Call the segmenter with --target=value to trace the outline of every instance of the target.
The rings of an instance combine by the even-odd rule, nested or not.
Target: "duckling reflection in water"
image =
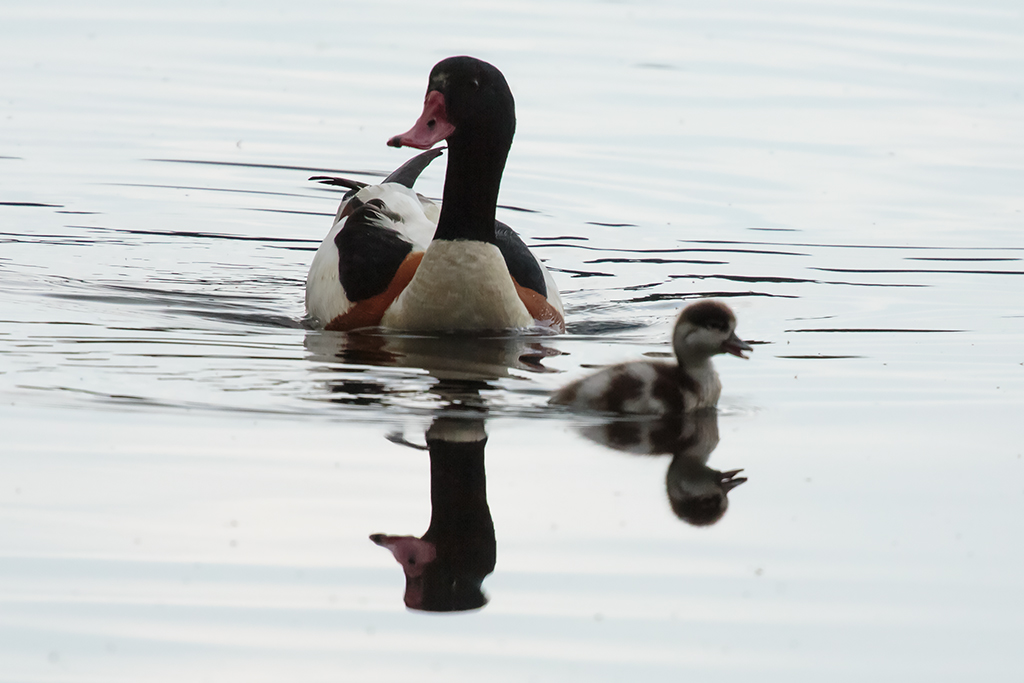
[[[441,417],[435,419],[425,436],[430,457],[430,483],[431,517],[428,529],[421,537],[372,534],[369,538],[376,544],[390,549],[406,574],[405,605],[411,609],[437,612],[473,610],[483,607],[488,600],[482,589],[482,582],[494,569],[496,561],[496,544],[494,528],[486,497],[486,481],[484,465],[484,449],[487,440],[483,417]]]
[[[666,488],[671,508],[679,519],[696,526],[709,526],[720,520],[728,508],[728,492],[748,480],[739,476],[741,468],[724,472],[708,467],[707,462],[719,442],[718,415],[713,407],[681,415],[646,419],[611,420],[603,424],[580,427],[581,434],[591,440],[613,449],[640,455],[671,453],[673,457],[666,474]]]
[[[578,409],[636,415],[675,415],[716,406],[721,392],[721,381],[711,361],[713,355],[728,353],[745,359],[743,352],[752,348],[735,334],[736,318],[728,306],[715,300],[703,300],[685,308],[677,320],[673,334],[673,347],[677,360],[676,364],[651,361],[636,361],[614,365],[570,384],[557,391],[549,401],[554,404],[565,405]]]
[[[668,469],[666,485],[671,506],[678,517],[694,525],[711,525],[721,518],[728,506],[728,492],[747,479],[737,476],[742,470],[718,471],[707,466],[707,460],[719,442],[716,406],[723,387],[710,359],[715,355],[727,353],[746,359],[743,352],[752,348],[735,334],[736,319],[729,307],[716,300],[703,300],[686,307],[678,317],[673,333],[673,347],[678,363],[636,361],[614,365],[563,387],[551,397],[550,403],[580,410],[615,413],[621,416],[649,416],[645,418],[624,419],[620,417],[598,426],[583,427],[581,431],[585,437],[614,449],[643,454],[672,453],[674,458]]]

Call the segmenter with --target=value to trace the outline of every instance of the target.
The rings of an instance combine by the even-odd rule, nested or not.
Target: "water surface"
[[[0,457],[0,678],[7,680],[643,680],[683,674],[702,680],[1020,680],[1023,592],[1019,576],[1024,495],[1020,416],[1024,401],[1024,129],[1024,29],[1013,2],[859,3],[509,3],[483,12],[458,5],[221,3],[8,3],[0,12],[0,284],[0,393],[4,442]],[[383,142],[417,117],[430,65],[461,52],[481,56],[503,69],[517,98],[518,127],[498,211],[554,270],[568,308],[566,336],[464,340],[324,333],[302,327],[304,274],[341,195],[305,179],[328,172],[372,182],[408,158]],[[709,295],[728,301],[755,353],[718,361],[725,388],[715,421],[682,426],[704,436],[681,456],[642,428],[548,409],[547,392],[603,363],[666,354],[673,317],[686,302]],[[410,609],[404,568],[370,534],[421,537],[430,528],[464,548],[460,568],[486,599],[483,608],[445,615]],[[745,470],[721,521],[705,527],[687,523],[672,502],[703,457],[717,471]],[[417,188],[440,197],[445,165],[434,163]],[[453,454],[454,424],[477,436],[475,450]],[[453,509],[465,521],[446,527],[440,514]],[[461,457],[460,477],[437,469]]]

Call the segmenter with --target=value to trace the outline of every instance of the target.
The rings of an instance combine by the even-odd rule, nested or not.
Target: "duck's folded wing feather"
[[[541,265],[533,255],[517,233],[507,225],[499,221],[495,221],[495,240],[512,276],[520,286],[534,291],[547,298],[547,286]]]
[[[345,225],[334,238],[339,254],[339,280],[349,301],[358,302],[385,292],[402,263],[413,249],[413,244],[388,224],[395,219],[380,200],[371,200],[357,208],[348,216]]]

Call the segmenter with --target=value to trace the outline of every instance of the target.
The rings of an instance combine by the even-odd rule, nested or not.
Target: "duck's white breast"
[[[495,245],[473,240],[438,240],[430,244],[411,282],[386,312],[381,322],[382,326],[400,329],[433,330],[476,330],[531,327],[534,321],[519,297],[501,253]]]

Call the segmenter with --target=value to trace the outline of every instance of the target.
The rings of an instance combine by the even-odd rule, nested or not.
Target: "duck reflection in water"
[[[427,531],[420,537],[377,533],[369,536],[373,542],[390,550],[405,572],[406,580],[404,602],[409,609],[438,612],[471,610],[483,607],[488,601],[482,589],[483,579],[494,570],[496,559],[496,542],[493,524],[486,497],[484,451],[487,440],[483,417],[473,417],[467,410],[467,416],[437,416],[425,434],[430,460],[430,483],[431,517]]]
[[[707,408],[677,416],[654,418],[618,418],[601,424],[582,426],[579,431],[586,438],[616,450],[642,455],[673,454],[666,476],[666,487],[670,505],[675,514],[685,522],[698,526],[712,525],[721,519],[728,507],[728,493],[748,479],[739,476],[741,468],[723,472],[707,466],[710,456],[719,443],[718,416],[716,408]]]
[[[386,334],[373,329],[346,333],[309,331],[305,340],[312,360],[323,363],[332,402],[391,407],[433,407],[437,412],[426,434],[426,447],[416,446],[399,438],[389,437],[392,441],[429,451],[431,518],[426,532],[421,536],[374,533],[369,539],[392,552],[406,575],[405,603],[410,609],[435,612],[477,610],[487,603],[481,582],[494,570],[496,559],[496,538],[487,500],[484,458],[487,399],[480,393],[498,390],[497,380],[522,372],[551,372],[541,364],[544,358],[560,353],[543,345],[538,337],[525,335],[444,335]],[[375,367],[415,368],[426,372],[395,377],[394,372],[376,371]]]
[[[541,338],[522,335],[434,335],[388,334],[376,329],[345,333],[311,331],[306,334],[305,344],[310,360],[323,363],[332,401],[352,405],[373,405],[418,404],[422,407],[436,406],[436,398],[446,399],[447,381],[475,381],[483,388],[494,388],[489,382],[521,373],[547,373],[553,371],[542,365],[544,359],[560,352],[544,344]],[[409,374],[398,377],[392,372],[376,371],[374,367],[425,370],[427,374]],[[439,384],[429,387],[424,385],[423,380],[439,380]]]

